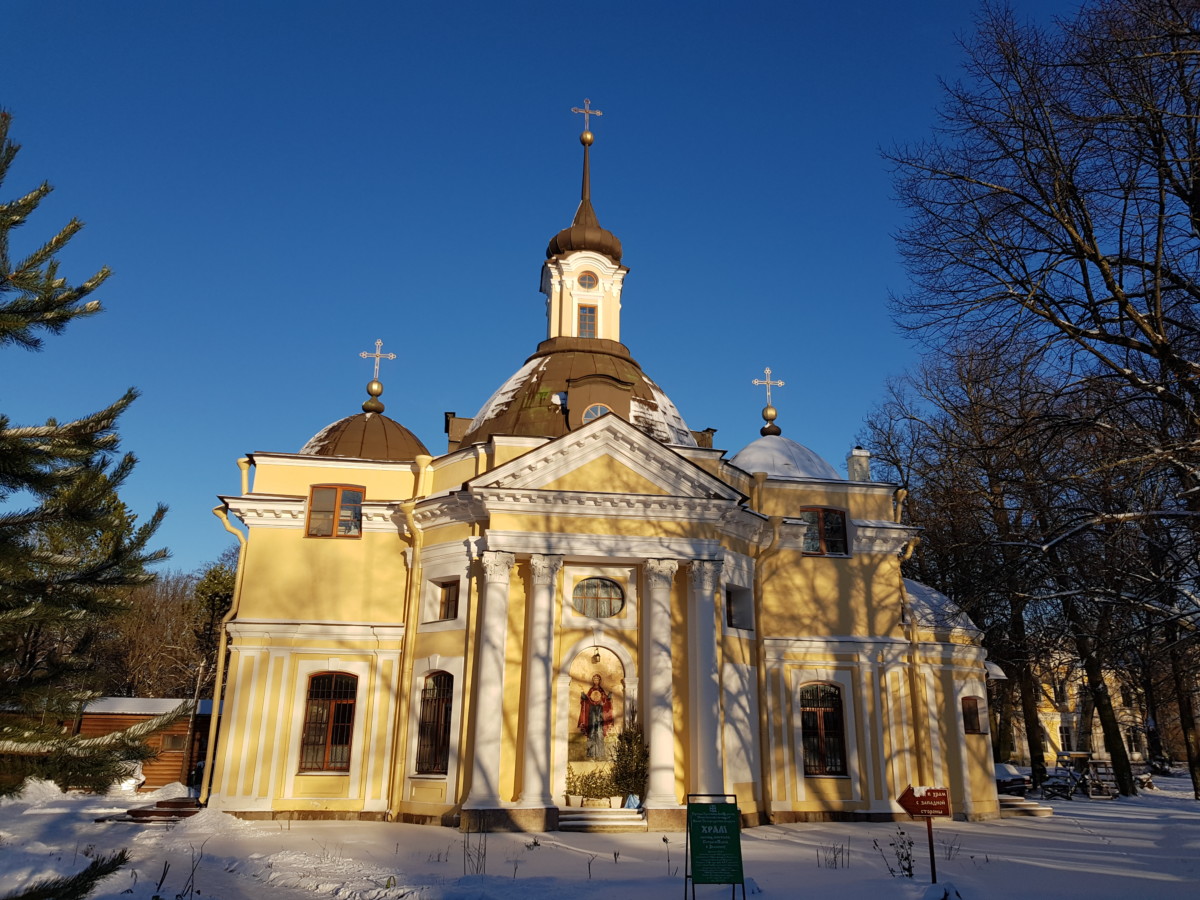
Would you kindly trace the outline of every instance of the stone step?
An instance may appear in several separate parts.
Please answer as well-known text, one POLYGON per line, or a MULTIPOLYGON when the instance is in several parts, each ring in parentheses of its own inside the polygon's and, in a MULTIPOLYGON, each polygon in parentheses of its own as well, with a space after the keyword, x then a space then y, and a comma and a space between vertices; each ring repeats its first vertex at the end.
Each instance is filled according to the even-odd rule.
POLYGON ((159 801, 149 806, 131 808, 123 814, 103 817, 95 821, 99 822, 129 822, 143 824, 169 824, 197 814, 201 809, 197 800, 190 798, 177 798, 159 801))
POLYGON ((1032 808, 1013 808, 1001 809, 1000 814, 1000 818, 1037 817, 1049 817, 1053 816, 1053 808, 1039 806, 1032 808))
POLYGON ((1000 803, 1000 818, 1032 817, 1048 817, 1054 815, 1051 807, 1041 805, 1035 801, 1019 797, 1003 795, 999 797, 1000 803))
POLYGON ((558 830, 577 832, 646 832, 647 828, 644 814, 641 810, 592 808, 560 808, 558 830))

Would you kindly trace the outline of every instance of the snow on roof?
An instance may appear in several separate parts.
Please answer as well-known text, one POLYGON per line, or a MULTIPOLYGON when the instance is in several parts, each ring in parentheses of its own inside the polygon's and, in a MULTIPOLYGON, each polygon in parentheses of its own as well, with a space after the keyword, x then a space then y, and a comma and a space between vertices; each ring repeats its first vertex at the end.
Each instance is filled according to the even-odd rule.
POLYGON ((675 405, 660 387, 648 377, 644 378, 657 406, 655 410, 635 396, 631 400, 631 420, 635 426, 642 427, 642 421, 660 424, 667 429, 667 437, 653 433, 651 436, 670 444, 694 447, 697 446, 696 440, 675 405))
MULTIPOLYGON (((106 697, 90 701, 85 708, 86 714, 113 714, 157 716, 170 712, 186 701, 181 698, 144 698, 106 697)), ((200 700, 198 714, 208 714, 211 710, 212 700, 200 700)))
POLYGON ((508 404, 535 369, 546 366, 547 357, 537 357, 529 360, 502 385, 484 404, 473 418, 471 428, 475 428, 479 424, 493 417, 508 404))
POLYGON ((810 449, 788 438, 778 435, 767 435, 757 439, 738 452, 729 462, 746 472, 764 472, 771 478, 806 478, 828 480, 841 480, 841 476, 832 465, 810 449))
POLYGON ((968 616, 960 610, 948 596, 928 586, 910 579, 904 579, 904 587, 909 599, 909 606, 917 623, 924 625, 978 630, 968 616))

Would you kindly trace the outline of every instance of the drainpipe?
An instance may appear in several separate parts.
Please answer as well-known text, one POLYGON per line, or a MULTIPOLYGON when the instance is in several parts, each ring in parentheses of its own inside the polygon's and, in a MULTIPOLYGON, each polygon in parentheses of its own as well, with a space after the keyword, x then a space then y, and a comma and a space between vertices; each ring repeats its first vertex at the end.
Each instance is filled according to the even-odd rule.
MULTIPOLYGON (((756 674, 760 744, 760 776, 762 807, 762 814, 768 824, 772 821, 771 807, 773 770, 771 762, 769 709, 765 649, 765 637, 762 614, 763 600, 763 563, 779 551, 783 516, 769 516, 772 532, 770 544, 756 555, 753 588, 755 639, 757 661, 756 674)), ((761 481, 765 480, 764 473, 753 473, 761 492, 761 481)))
MULTIPOLYGON (((922 726, 935 727, 929 714, 920 674, 920 665, 918 661, 919 647, 917 632, 918 624, 912 612, 902 577, 900 583, 903 605, 907 621, 905 628, 909 645, 908 679, 913 702, 913 725, 918 775, 922 785, 932 784, 931 755, 927 750, 926 734, 922 726)), ((900 554, 900 559, 902 563, 910 559, 920 541, 920 537, 915 537, 906 543, 900 554)))
MULTIPOLYGON (((228 640, 227 626, 238 614, 243 586, 247 545, 245 536, 242 531, 232 526, 225 506, 219 506, 211 510, 221 521, 225 530, 234 535, 239 543, 237 571, 231 608, 221 621, 218 639, 218 655, 214 677, 213 698, 203 776, 201 780, 199 800, 200 805, 206 804, 210 794, 213 774, 213 762, 216 746, 216 737, 221 708, 226 651, 228 640)), ((242 471, 242 495, 248 494, 248 477, 249 459, 241 458, 237 462, 242 471)))
POLYGON ((399 763, 406 751, 411 713, 410 695, 413 677, 413 659, 417 630, 422 572, 421 552, 424 537, 415 520, 415 503, 428 493, 432 456, 419 455, 415 458, 416 472, 412 497, 400 504, 399 510, 404 518, 411 550, 411 557, 405 605, 405 628, 403 637, 391 760, 388 772, 394 780, 389 796, 389 804, 385 815, 386 821, 393 821, 398 813, 398 806, 403 801, 404 771, 399 770, 399 763))

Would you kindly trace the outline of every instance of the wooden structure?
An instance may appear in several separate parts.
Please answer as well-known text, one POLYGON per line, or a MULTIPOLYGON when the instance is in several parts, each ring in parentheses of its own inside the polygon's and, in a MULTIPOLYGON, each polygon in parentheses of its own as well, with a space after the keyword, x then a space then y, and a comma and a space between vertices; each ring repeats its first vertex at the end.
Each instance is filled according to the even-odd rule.
MULTIPOLYGON (((211 700, 202 701, 192 724, 186 716, 162 730, 146 737, 144 742, 157 752, 157 756, 143 763, 142 770, 145 780, 138 789, 144 791, 154 790, 174 782, 188 784, 197 763, 204 758, 204 742, 207 737, 211 708, 211 700), (192 732, 190 753, 188 746, 189 724, 192 732)), ((84 737, 96 737, 121 731, 173 710, 185 701, 181 699, 170 699, 106 697, 89 702, 77 722, 76 733, 84 737)))

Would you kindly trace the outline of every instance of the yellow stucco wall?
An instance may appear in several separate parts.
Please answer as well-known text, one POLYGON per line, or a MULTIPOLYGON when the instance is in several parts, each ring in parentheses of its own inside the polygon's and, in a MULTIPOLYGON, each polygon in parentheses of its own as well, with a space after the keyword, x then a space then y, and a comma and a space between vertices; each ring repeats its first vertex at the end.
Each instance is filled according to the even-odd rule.
POLYGON ((323 619, 336 609, 336 621, 402 623, 407 572, 402 541, 394 534, 367 532, 359 538, 308 538, 296 529, 255 528, 244 558, 245 573, 239 618, 323 619))
POLYGON ((266 454, 256 454, 252 492, 258 494, 308 497, 312 485, 329 484, 363 485, 367 501, 385 499, 390 500, 411 498, 415 481, 414 464, 373 462, 365 464, 336 466, 323 459, 321 463, 306 464, 291 457, 281 458, 266 454))

